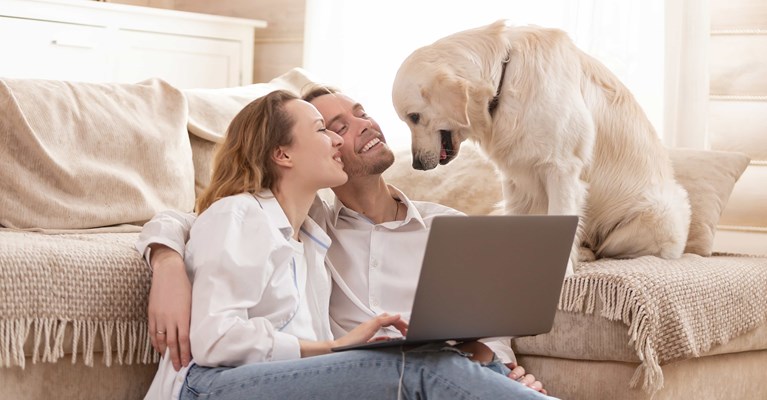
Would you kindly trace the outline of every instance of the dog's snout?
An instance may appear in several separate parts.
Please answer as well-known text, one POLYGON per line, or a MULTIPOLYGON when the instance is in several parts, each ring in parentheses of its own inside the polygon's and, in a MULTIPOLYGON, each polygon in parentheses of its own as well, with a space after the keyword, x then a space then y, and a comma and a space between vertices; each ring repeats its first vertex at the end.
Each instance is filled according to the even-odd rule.
POLYGON ((421 170, 425 170, 426 169, 420 159, 414 156, 412 164, 413 169, 421 170))

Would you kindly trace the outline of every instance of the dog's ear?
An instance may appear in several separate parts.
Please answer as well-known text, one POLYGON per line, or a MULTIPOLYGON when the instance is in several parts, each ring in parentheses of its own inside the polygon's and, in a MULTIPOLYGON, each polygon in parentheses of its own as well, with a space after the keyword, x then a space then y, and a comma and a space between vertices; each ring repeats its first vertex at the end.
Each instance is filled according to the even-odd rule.
POLYGON ((422 89, 421 92, 422 97, 443 117, 448 118, 455 122, 459 125, 465 127, 469 125, 468 107, 469 97, 469 86, 466 80, 452 75, 444 74, 437 77, 432 83, 430 90, 422 89))

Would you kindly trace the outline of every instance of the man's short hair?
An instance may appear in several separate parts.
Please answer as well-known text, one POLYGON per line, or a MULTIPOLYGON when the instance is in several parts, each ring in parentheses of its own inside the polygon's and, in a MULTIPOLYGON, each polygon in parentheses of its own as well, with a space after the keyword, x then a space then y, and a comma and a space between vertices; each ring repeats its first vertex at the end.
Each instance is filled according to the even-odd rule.
POLYGON ((312 83, 305 86, 302 90, 302 96, 301 96, 303 100, 310 103, 316 98, 324 95, 340 93, 341 92, 339 89, 332 86, 318 83, 312 83))

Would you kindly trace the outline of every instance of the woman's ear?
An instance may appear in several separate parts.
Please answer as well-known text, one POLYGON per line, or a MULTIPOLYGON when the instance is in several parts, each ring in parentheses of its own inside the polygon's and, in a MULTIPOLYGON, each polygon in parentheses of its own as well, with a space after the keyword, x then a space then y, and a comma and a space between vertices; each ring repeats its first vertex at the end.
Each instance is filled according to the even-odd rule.
POLYGON ((289 154, 285 150, 281 145, 273 151, 272 155, 272 159, 276 165, 286 167, 292 167, 292 160, 289 154))

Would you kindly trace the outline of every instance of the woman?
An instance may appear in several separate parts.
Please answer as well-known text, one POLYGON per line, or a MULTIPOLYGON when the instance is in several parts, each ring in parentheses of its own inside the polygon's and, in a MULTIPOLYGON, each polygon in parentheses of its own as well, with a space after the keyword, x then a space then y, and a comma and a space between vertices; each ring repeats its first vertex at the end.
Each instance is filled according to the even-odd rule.
POLYGON ((275 91, 247 105, 231 122, 226 139, 216 154, 211 182, 197 202, 198 217, 191 230, 184 260, 192 285, 192 316, 190 336, 194 361, 176 373, 166 353, 146 398, 287 399, 310 398, 394 398, 398 392, 408 397, 461 398, 545 398, 541 394, 469 360, 466 355, 453 348, 433 345, 410 349, 330 353, 330 348, 369 341, 382 326, 393 326, 405 334, 407 327, 398 315, 382 315, 364 323, 345 336, 334 340, 330 332, 328 306, 331 284, 323 261, 330 241, 326 234, 307 215, 317 190, 346 182, 339 150, 344 140, 333 132, 326 130, 321 115, 313 106, 284 91, 275 91))

